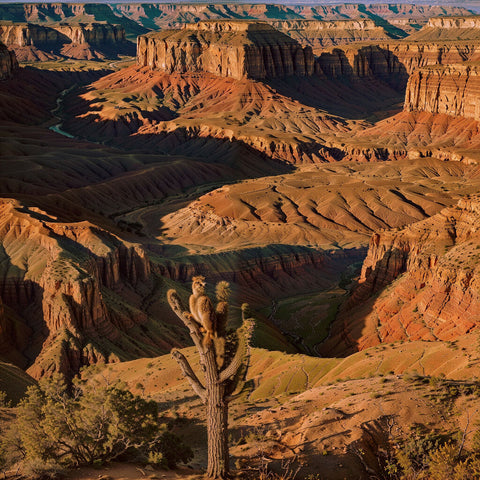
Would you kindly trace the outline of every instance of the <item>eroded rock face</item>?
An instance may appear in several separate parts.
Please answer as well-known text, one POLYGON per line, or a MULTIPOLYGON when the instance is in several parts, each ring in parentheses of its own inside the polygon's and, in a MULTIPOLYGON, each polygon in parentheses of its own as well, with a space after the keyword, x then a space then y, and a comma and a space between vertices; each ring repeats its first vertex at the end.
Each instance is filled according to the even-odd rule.
POLYGON ((89 43, 93 45, 109 43, 113 43, 125 41, 125 32, 122 26, 96 23, 75 25, 61 24, 49 26, 44 26, 27 23, 26 24, 12 23, 4 23, 0 25, 0 38, 3 43, 10 46, 21 46, 65 43, 66 39, 78 44, 89 43))
POLYGON ((375 45, 363 46, 352 46, 337 48, 333 48, 323 51, 315 61, 318 66, 318 70, 322 72, 329 78, 352 77, 362 78, 367 77, 374 77, 384 81, 396 87, 401 88, 405 85, 408 75, 403 65, 396 56, 387 48, 375 45))
POLYGON ((202 71, 237 79, 250 78, 259 79, 280 77, 292 75, 312 75, 314 70, 314 60, 311 48, 303 48, 298 42, 279 32, 266 23, 256 22, 202 22, 187 25, 181 30, 169 30, 145 35, 138 38, 137 51, 137 63, 141 66, 145 66, 170 73, 176 72, 180 73, 202 71))
MULTIPOLYGON (((30 366, 29 373, 37 378, 54 371, 60 371, 68 375, 75 374, 82 365, 101 361, 108 362, 134 353, 120 347, 125 333, 147 322, 147 314, 134 307, 136 287, 148 280, 150 266, 143 251, 138 245, 128 244, 87 222, 69 224, 61 223, 38 209, 25 207, 15 200, 3 199, 0 205, 1 218, 0 231, 3 258, 0 279, 0 296, 3 303, 14 315, 2 317, 0 334, 2 338, 0 355, 24 368, 30 366), (117 304, 118 300, 115 293, 120 289, 129 294, 130 302, 124 299, 120 309, 117 304)), ((146 344, 142 348, 146 351, 155 346, 146 344)))
POLYGON ((0 43, 0 80, 4 80, 13 76, 14 72, 18 67, 18 63, 14 52, 9 50, 6 46, 0 43))
POLYGON ((31 23, 19 23, 1 22, 0 27, 0 40, 15 51, 20 61, 28 61, 52 59, 60 56, 83 59, 102 58, 106 56, 116 55, 115 50, 119 53, 127 53, 128 47, 132 48, 132 44, 126 41, 124 28, 118 25, 103 24, 97 23, 71 25, 64 23, 49 25, 39 25, 31 23))
POLYGON ((457 206, 448 208, 429 218, 398 231, 387 231, 374 234, 371 239, 368 253, 363 265, 359 284, 341 315, 332 338, 337 337, 330 345, 338 341, 345 352, 346 344, 358 350, 380 343, 404 340, 452 340, 480 326, 480 236, 477 228, 480 223, 480 196, 472 196, 460 200, 457 206))
POLYGON ((390 51, 404 67, 407 73, 411 74, 419 68, 427 66, 446 65, 461 63, 465 61, 476 61, 480 60, 480 44, 477 42, 461 42, 449 43, 429 41, 427 42, 409 42, 405 41, 388 44, 382 44, 381 47, 390 51))
POLYGON ((480 120, 480 67, 468 65, 453 65, 436 68, 425 68, 415 71, 410 77, 407 88, 404 109, 409 112, 418 111, 447 114, 480 120))

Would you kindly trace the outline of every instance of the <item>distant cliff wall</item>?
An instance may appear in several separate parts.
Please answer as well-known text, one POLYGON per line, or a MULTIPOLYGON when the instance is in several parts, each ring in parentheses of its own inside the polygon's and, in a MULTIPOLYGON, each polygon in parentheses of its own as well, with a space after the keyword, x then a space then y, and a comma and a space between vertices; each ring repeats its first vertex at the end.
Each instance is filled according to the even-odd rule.
POLYGON ((464 65, 450 65, 445 67, 425 68, 418 70, 411 75, 407 87, 404 110, 409 111, 423 111, 433 113, 442 113, 480 120, 480 66, 464 65))
POLYGON ((125 32, 122 26, 96 23, 74 25, 62 24, 45 26, 28 23, 0 23, 0 40, 7 45, 12 46, 42 46, 47 44, 56 45, 60 43, 64 43, 69 40, 73 43, 78 44, 88 43, 94 45, 112 44, 125 41, 125 32))
POLYGON ((303 45, 311 46, 314 49, 363 41, 387 41, 390 37, 382 27, 377 26, 373 20, 365 19, 350 20, 325 21, 315 20, 282 20, 271 22, 274 27, 298 41, 303 45))

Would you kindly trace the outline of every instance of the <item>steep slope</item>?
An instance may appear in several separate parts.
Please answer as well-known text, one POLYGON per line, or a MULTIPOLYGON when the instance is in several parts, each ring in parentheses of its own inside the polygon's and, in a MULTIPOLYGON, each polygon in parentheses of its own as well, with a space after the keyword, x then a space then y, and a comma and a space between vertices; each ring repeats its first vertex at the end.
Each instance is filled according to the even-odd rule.
POLYGON ((457 206, 448 208, 426 220, 414 224, 399 231, 389 231, 373 234, 368 254, 363 266, 359 284, 334 326, 331 337, 322 348, 324 351, 340 353, 354 349, 362 349, 382 342, 423 340, 455 340, 460 336, 477 328, 480 321, 479 253, 480 239, 477 229, 480 219, 480 198, 476 195, 460 200, 457 206))
POLYGON ((11 401, 15 405, 25 394, 27 388, 35 383, 34 379, 28 375, 21 369, 9 363, 1 362, 0 360, 0 392, 6 393, 7 397, 7 401, 11 401))
MULTIPOLYGON (((153 324, 141 307, 141 291, 148 288, 150 267, 143 250, 137 245, 125 242, 87 222, 65 224, 33 207, 29 208, 16 201, 3 199, 1 205, 2 279, 0 283, 0 294, 5 305, 15 313, 15 317, 3 316, 2 348, 0 355, 24 367, 30 366, 29 373, 37 378, 53 371, 60 371, 68 375, 77 371, 83 365, 101 361, 105 362, 140 354, 148 355, 168 348, 168 330, 153 324)), ((179 341, 171 336, 170 345, 179 341)))
MULTIPOLYGON (((192 145, 192 153, 213 158, 216 150, 227 144, 245 145, 249 150, 260 152, 271 158, 295 163, 308 162, 330 155, 323 149, 322 134, 338 131, 347 131, 352 128, 346 120, 326 114, 321 110, 305 105, 286 96, 265 84, 248 80, 225 79, 208 73, 194 74, 168 74, 152 71, 148 68, 131 67, 106 77, 95 83, 76 100, 70 98, 71 109, 64 125, 69 132, 95 139, 113 137, 113 143, 122 147, 150 148, 171 153, 187 153, 185 149, 192 145), (210 140, 211 150, 197 148, 202 138, 210 140)), ((323 91, 318 89, 315 93, 320 98, 323 91)))
MULTIPOLYGON (((260 462, 267 462, 270 469, 277 472, 288 460, 299 466, 298 478, 306 478, 321 471, 323 478, 330 480, 349 478, 369 479, 373 472, 379 472, 379 459, 385 459, 393 445, 411 436, 416 424, 422 424, 427 431, 438 428, 442 433, 463 430, 478 406, 478 398, 473 394, 476 384, 469 379, 478 372, 478 356, 471 336, 465 336, 453 348, 446 343, 413 342, 408 345, 397 345, 367 350, 342 360, 329 358, 322 359, 253 349, 248 379, 250 389, 230 405, 231 452, 237 465, 258 468, 260 462), (442 372, 448 376, 444 381, 438 377, 442 372)), ((203 431, 195 429, 204 424, 204 408, 192 394, 175 361, 169 355, 148 361, 142 360, 113 365, 99 373, 110 381, 123 380, 133 392, 158 400, 167 409, 166 416, 184 418, 185 427, 181 429, 195 448, 194 468, 204 468, 206 450, 203 431)), ((184 353, 190 360, 197 374, 202 375, 193 349, 184 349, 184 353)), ((466 445, 470 446, 471 438, 469 434, 466 445)))

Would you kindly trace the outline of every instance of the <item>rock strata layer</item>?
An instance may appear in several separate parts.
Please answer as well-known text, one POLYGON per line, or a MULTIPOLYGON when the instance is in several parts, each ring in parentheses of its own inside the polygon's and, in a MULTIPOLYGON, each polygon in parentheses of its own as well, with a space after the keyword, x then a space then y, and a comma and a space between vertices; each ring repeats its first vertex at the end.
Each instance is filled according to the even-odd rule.
POLYGON ((451 41, 466 40, 480 40, 480 15, 477 16, 446 16, 431 18, 421 30, 411 35, 409 39, 418 41, 435 40, 451 41))
POLYGON ((480 323, 480 238, 477 227, 480 222, 480 198, 478 195, 461 199, 457 206, 445 209, 430 218, 407 227, 399 231, 387 231, 374 234, 371 239, 368 253, 363 265, 359 284, 335 326, 328 348, 345 352, 348 348, 363 349, 380 343, 404 340, 454 340, 478 327, 480 323))
POLYGON ((138 37, 137 52, 137 63, 141 66, 146 66, 169 73, 177 72, 181 73, 201 71, 212 73, 220 76, 238 79, 249 78, 259 79, 281 77, 292 75, 307 76, 314 73, 314 58, 311 48, 302 46, 296 41, 274 29, 271 25, 259 22, 227 21, 229 22, 202 22, 187 25, 181 30, 167 30, 138 37))
POLYGON ((49 25, 39 25, 31 23, 22 23, 0 22, 0 40, 15 51, 20 61, 42 60, 61 56, 84 59, 108 57, 114 49, 120 53, 127 53, 128 47, 132 47, 131 43, 126 41, 124 28, 118 25, 95 23, 71 25, 64 23, 49 25))
POLYGON ((437 68, 425 68, 415 71, 410 77, 407 87, 404 110, 408 112, 420 111, 453 115, 480 120, 480 65, 453 65, 437 68))
POLYGON ((386 32, 384 28, 377 26, 373 20, 365 19, 359 19, 357 20, 341 20, 331 21, 309 20, 290 20, 276 21, 272 22, 273 26, 280 31, 299 41, 303 45, 310 45, 313 49, 364 41, 385 41, 391 38, 386 32))

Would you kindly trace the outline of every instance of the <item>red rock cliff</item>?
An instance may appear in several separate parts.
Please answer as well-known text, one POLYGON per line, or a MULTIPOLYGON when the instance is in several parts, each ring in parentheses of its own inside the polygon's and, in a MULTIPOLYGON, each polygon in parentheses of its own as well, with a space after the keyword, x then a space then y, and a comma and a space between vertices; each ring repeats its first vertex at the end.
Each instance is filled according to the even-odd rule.
POLYGON ((1 350, 0 355, 24 367, 30 366, 29 373, 36 378, 56 370, 69 374, 76 373, 81 366, 99 361, 107 362, 120 358, 134 358, 141 350, 146 354, 166 349, 165 338, 155 340, 153 332, 148 338, 135 328, 148 323, 147 314, 138 307, 141 297, 137 292, 140 285, 145 289, 150 276, 150 264, 139 245, 129 244, 87 222, 68 224, 62 223, 35 208, 27 208, 13 200, 4 199, 1 203, 0 239, 4 255, 0 273, 0 296, 3 303, 14 315, 4 316, 0 322, 1 350), (134 343, 127 347, 126 336, 134 343))
POLYGON ((137 63, 141 66, 148 66, 168 73, 204 71, 218 75, 237 79, 248 78, 260 79, 296 75, 304 76, 313 74, 314 62, 312 51, 309 47, 303 48, 298 42, 279 32, 268 24, 259 22, 227 21, 229 22, 202 22, 187 25, 181 30, 169 30, 138 37, 137 50, 137 63))
POLYGON ((76 44, 88 43, 94 45, 112 44, 125 41, 125 32, 122 26, 96 23, 75 25, 61 24, 46 26, 27 23, 26 24, 16 23, 2 23, 0 26, 0 40, 7 45, 22 47, 32 45, 41 46, 47 44, 54 44, 65 43, 67 39, 76 44))
POLYGON ((404 110, 409 112, 418 111, 447 114, 480 120, 480 67, 475 65, 452 65, 444 67, 425 68, 417 70, 410 76, 407 87, 404 110))
POLYGON ((445 209, 430 218, 412 225, 402 230, 377 233, 372 236, 368 253, 363 265, 359 284, 345 308, 341 313, 333 331, 328 347, 331 351, 344 352, 350 349, 362 349, 379 343, 403 340, 452 340, 480 326, 480 235, 478 229, 480 222, 480 196, 474 196, 459 201, 457 206, 445 209))

